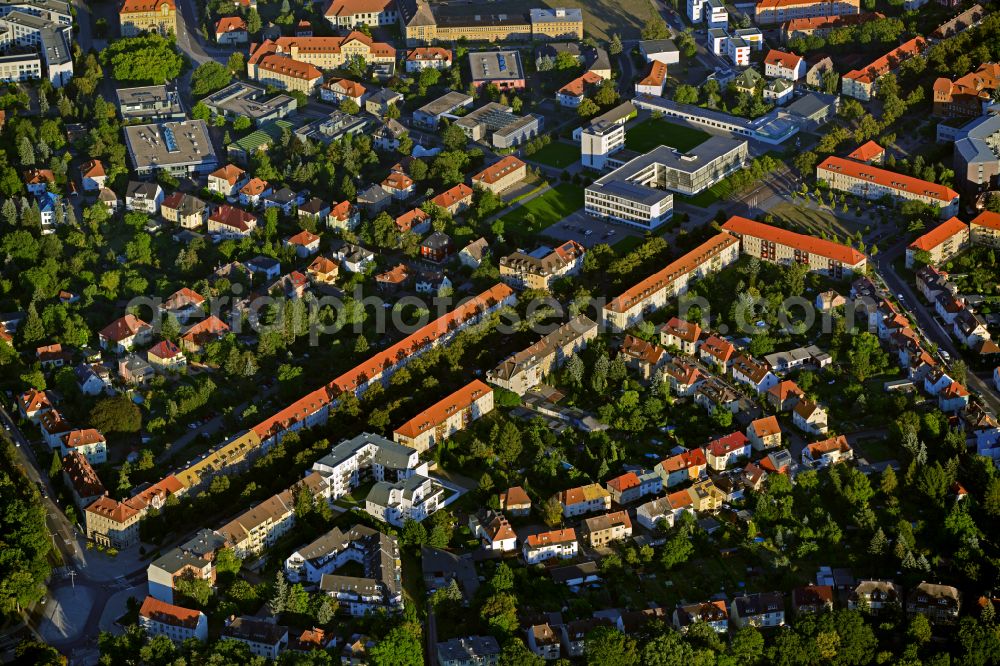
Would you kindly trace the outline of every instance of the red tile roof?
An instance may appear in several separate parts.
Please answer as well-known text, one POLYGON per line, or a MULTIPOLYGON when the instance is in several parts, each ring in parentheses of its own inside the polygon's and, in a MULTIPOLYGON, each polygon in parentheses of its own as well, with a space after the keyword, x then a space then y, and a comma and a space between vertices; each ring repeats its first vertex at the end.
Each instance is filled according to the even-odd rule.
POLYGON ((99 336, 112 342, 119 342, 135 335, 143 328, 150 328, 150 325, 132 314, 130 313, 113 322, 100 331, 99 336))
POLYGON ((1000 230, 1000 214, 989 211, 984 211, 972 220, 971 220, 970 225, 984 226, 996 230, 1000 230))
POLYGON ((209 178, 217 178, 222 179, 228 182, 230 186, 235 185, 238 181, 242 179, 245 174, 244 170, 232 164, 228 164, 228 165, 221 167, 209 175, 209 178))
POLYGON ((375 354, 348 371, 258 424, 253 429, 262 439, 266 438, 326 406, 342 392, 353 391, 402 359, 424 349, 480 313, 484 309, 507 299, 513 295, 512 289, 504 284, 496 284, 492 288, 465 302, 381 352, 375 354))
POLYGON ((791 53, 780 51, 775 49, 771 49, 766 56, 764 61, 766 65, 771 65, 794 71, 802 60, 802 56, 791 53))
POLYGON ((394 0, 333 0, 324 15, 329 17, 338 16, 350 17, 359 14, 376 14, 392 10, 396 7, 394 0))
POLYGON ((189 306, 199 307, 205 302, 205 298, 193 290, 187 287, 182 287, 170 296, 164 304, 164 308, 168 310, 175 310, 185 308, 189 306))
POLYGON ((452 54, 450 50, 439 47, 418 47, 411 50, 407 55, 407 61, 445 61, 450 63, 452 60, 452 54))
POLYGON ((667 76, 667 66, 664 62, 654 60, 650 64, 649 72, 635 85, 644 86, 661 86, 665 83, 667 76))
POLYGON ((782 402, 783 402, 792 396, 804 397, 804 394, 794 381, 790 380, 783 380, 768 390, 768 393, 773 395, 782 402))
POLYGON ((346 36, 328 37, 281 37, 273 41, 274 45, 279 52, 289 53, 294 48, 303 54, 316 53, 316 54, 341 53, 343 47, 348 45, 352 42, 358 42, 367 46, 374 56, 385 57, 395 57, 396 52, 394 48, 385 42, 376 42, 359 31, 353 31, 346 36))
POLYGON ((605 483, 610 490, 613 490, 619 492, 623 492, 631 488, 639 487, 641 485, 638 477, 635 472, 629 471, 622 475, 609 480, 605 483))
POLYGON ((515 156, 508 155, 487 167, 480 172, 472 176, 471 180, 473 184, 478 183, 492 184, 511 173, 526 166, 524 162, 515 156))
POLYGON ((144 618, 165 624, 192 629, 196 627, 201 615, 200 611, 185 608, 164 602, 151 596, 146 596, 138 614, 144 618))
POLYGON ((181 352, 177 345, 168 340, 163 340, 148 350, 147 355, 155 357, 164 360, 169 360, 181 355, 181 352))
POLYGON ((737 216, 732 216, 721 228, 739 236, 747 235, 783 245, 840 262, 851 267, 865 260, 865 255, 851 247, 830 241, 790 231, 737 216))
POLYGON ((70 431, 65 437, 65 444, 68 449, 74 449, 79 447, 92 445, 104 442, 106 442, 105 437, 96 429, 91 428, 89 429, 79 429, 70 431))
POLYGON ((749 444, 749 440, 743 432, 737 431, 730 434, 712 441, 706 447, 707 451, 714 456, 721 456, 743 448, 749 444))
POLYGON ((216 35, 219 35, 235 31, 247 31, 247 26, 246 22, 242 17, 236 16, 227 16, 221 18, 217 23, 215 29, 216 35))
POLYGON ((781 433, 781 429, 776 417, 772 415, 766 417, 760 418, 753 421, 751 425, 756 435, 762 438, 781 433))
POLYGON ((899 46, 871 63, 865 68, 851 71, 844 75, 844 78, 854 80, 868 84, 872 83, 879 77, 895 69, 905 60, 921 53, 927 46, 926 40, 922 37, 918 36, 899 46))
POLYGON ((366 92, 365 86, 360 83, 348 79, 328 80, 324 85, 324 87, 345 95, 352 98, 361 98, 366 92))
POLYGON ((414 226, 417 226, 430 219, 430 216, 420 208, 415 208, 395 218, 395 223, 399 231, 404 233, 411 231, 414 226))
POLYGON ((868 162, 884 154, 886 150, 874 141, 871 139, 857 148, 847 156, 848 158, 863 162, 868 162))
POLYGON ((697 342, 701 334, 701 328, 699 324, 681 319, 677 317, 673 317, 661 328, 661 333, 665 333, 689 343, 697 342))
POLYGON ((739 242, 736 238, 727 233, 720 233, 668 265, 663 269, 643 280, 612 300, 605 308, 615 312, 625 312, 639 302, 671 284, 682 275, 688 274, 727 248, 739 242))
POLYGON ((320 240, 320 236, 312 233, 307 230, 304 230, 287 239, 288 244, 293 245, 297 245, 305 247, 314 244, 320 240))
POLYGON ((168 6, 170 10, 176 10, 176 6, 174 0, 126 0, 119 10, 119 14, 140 13, 159 11, 164 4, 168 6))
POLYGON ((47 391, 43 391, 32 389, 20 395, 18 399, 19 405, 24 412, 29 413, 45 408, 51 409, 53 405, 51 398, 47 391))
POLYGON ((735 352, 735 346, 727 340, 716 335, 711 335, 701 344, 700 350, 707 353, 720 362, 727 363, 735 352))
POLYGON ((313 65, 284 56, 272 53, 260 53, 254 52, 251 57, 251 63, 264 70, 280 75, 307 81, 314 81, 322 78, 322 71, 313 65))
POLYGON ((209 220, 218 224, 234 228, 243 232, 249 232, 256 223, 257 218, 251 213, 227 204, 223 204, 210 216, 209 220))
POLYGON ((492 392, 492 388, 481 381, 476 379, 418 414, 395 430, 394 434, 408 438, 414 438, 445 421, 453 415, 462 411, 486 395, 492 392))
POLYGON ((500 503, 502 508, 510 509, 512 507, 527 505, 531 506, 531 499, 523 488, 519 486, 512 486, 505 492, 500 493, 500 503))
POLYGON ((557 545, 576 541, 576 534, 574 528, 565 528, 567 529, 555 530, 529 536, 526 540, 527 545, 532 548, 539 548, 551 545, 557 545))
POLYGON ((952 217, 916 239, 909 246, 910 249, 927 251, 931 251, 935 248, 954 236, 968 232, 970 227, 956 217, 952 217))
POLYGON ((558 92, 562 95, 577 97, 582 97, 588 88, 599 84, 603 81, 603 77, 591 71, 587 71, 582 75, 571 81, 562 87, 558 92))
POLYGON ((817 458, 826 453, 834 451, 846 452, 852 450, 844 435, 839 435, 822 441, 808 444, 807 448, 812 458, 817 458))
POLYGON ((384 188, 393 190, 406 191, 414 186, 414 181, 406 174, 398 172, 391 172, 381 183, 384 188))
POLYGON ((434 204, 446 209, 461 201, 470 200, 474 192, 467 184, 461 183, 436 196, 431 200, 434 204))
POLYGON ((80 170, 82 176, 85 177, 95 178, 104 177, 106 174, 104 167, 101 161, 97 160, 90 160, 81 165, 80 170))
POLYGON ((100 479, 85 456, 75 451, 71 451, 62 459, 62 470, 69 480, 79 498, 86 498, 104 495, 106 491, 100 479))
POLYGON ((215 315, 211 315, 205 319, 192 325, 181 337, 182 340, 200 345, 207 341, 220 337, 230 331, 229 326, 215 315))
POLYGON ((667 473, 688 469, 694 467, 699 467, 707 465, 707 461, 704 449, 699 448, 689 450, 671 457, 659 463, 667 473))
POLYGON ((666 350, 654 344, 640 338, 635 337, 630 334, 626 334, 621 349, 621 353, 648 364, 657 366, 666 354, 666 350))
POLYGON ((268 181, 255 177, 250 180, 240 189, 240 193, 249 196, 254 196, 261 195, 270 188, 268 181))

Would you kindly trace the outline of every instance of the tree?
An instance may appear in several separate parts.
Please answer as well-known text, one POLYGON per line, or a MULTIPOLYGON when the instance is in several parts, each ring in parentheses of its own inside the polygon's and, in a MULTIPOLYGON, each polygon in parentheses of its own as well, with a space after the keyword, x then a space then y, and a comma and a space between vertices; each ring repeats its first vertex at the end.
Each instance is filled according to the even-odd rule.
POLYGON ((100 398, 95 404, 90 413, 89 423, 93 427, 105 434, 114 433, 136 433, 142 428, 142 415, 138 407, 128 396, 122 395, 100 398))
POLYGON ((354 115, 360 112, 360 108, 358 104, 352 99, 348 98, 344 98, 340 104, 340 111, 347 114, 354 115))
POLYGON ((594 100, 598 105, 606 107, 616 103, 619 98, 619 94, 613 82, 609 79, 605 79, 600 85, 594 96, 594 100))
POLYGON ((500 437, 495 443, 497 455, 505 465, 511 465, 516 463, 522 449, 521 435, 516 425, 512 421, 507 421, 500 433, 500 437))
POLYGON ((578 66, 578 62, 574 56, 567 51, 561 51, 557 53, 554 63, 554 68, 557 70, 568 70, 576 68, 578 66))
POLYGON ((698 89, 693 86, 686 84, 679 84, 675 89, 673 98, 677 103, 686 104, 696 104, 698 100, 698 89))
POLYGON ((667 39, 670 37, 670 32, 664 19, 657 15, 647 21, 641 31, 641 36, 643 40, 667 39))
POLYGON ((990 479, 984 492, 983 505, 988 515, 995 517, 1000 516, 1000 477, 994 477, 990 479))
POLYGON ((316 610, 316 622, 322 626, 328 625, 333 620, 335 613, 335 608, 334 603, 329 596, 324 596, 316 610))
POLYGON ((286 605, 288 598, 289 590, 283 572, 279 570, 276 574, 273 593, 267 604, 269 610, 272 615, 278 615, 286 610, 286 605))
POLYGON ((602 666, 632 666, 639 663, 639 656, 636 641, 615 628, 609 627, 597 627, 586 636, 584 653, 587 665, 602 666))
POLYGON ((427 542, 427 531, 423 524, 408 518, 404 522, 401 533, 401 540, 404 546, 420 546, 427 542))
POLYGON ((206 580, 189 576, 183 576, 176 580, 174 587, 176 591, 195 602, 198 606, 202 607, 206 606, 211 595, 211 584, 206 580))
POLYGON ((173 37, 167 38, 155 33, 147 33, 136 37, 124 38, 111 42, 101 53, 101 60, 110 67, 114 78, 119 82, 130 83, 162 84, 179 76, 183 68, 184 59, 176 50, 173 37))
POLYGON ((623 50, 623 46, 619 36, 616 32, 615 34, 613 34, 609 44, 609 53, 612 55, 619 55, 623 50))
POLYGON ((406 624, 394 628, 380 641, 368 651, 369 661, 374 666, 422 666, 424 662, 423 643, 419 626, 406 624))
POLYGON ((550 527, 554 527, 560 524, 562 520, 563 512, 562 506, 557 496, 553 495, 541 506, 541 516, 545 524, 550 527))
POLYGON ((520 638, 511 637, 504 645, 499 656, 498 666, 545 666, 546 662, 543 658, 531 651, 520 638))
POLYGON ((453 124, 449 124, 441 133, 441 139, 447 151, 458 151, 464 149, 468 140, 461 128, 457 125, 453 124))
POLYGON ((490 629, 503 635, 513 635, 519 627, 516 604, 517 598, 512 593, 501 593, 490 596, 485 600, 480 609, 480 617, 488 625, 490 629))
POLYGON ((588 97, 584 97, 580 102, 580 106, 576 107, 576 114, 582 118, 590 118, 597 115, 601 111, 601 107, 597 106, 596 102, 588 97))
POLYGON ((888 364, 888 357, 882 350, 878 339, 874 334, 863 332, 852 337, 851 349, 848 353, 851 372, 859 382, 864 382, 867 378, 884 370, 888 364))
POLYGON ((665 569, 669 570, 687 561, 687 560, 694 551, 694 547, 688 535, 679 532, 667 540, 662 549, 661 554, 661 562, 665 569))
POLYGON ((888 541, 883 529, 879 527, 872 539, 869 546, 869 554, 878 555, 884 553, 888 545, 888 541))
POLYGON ((494 593, 508 592, 514 589, 514 577, 513 572, 508 564, 501 562, 497 566, 490 580, 490 586, 494 593))
POLYGON ((244 56, 242 52, 237 51, 230 56, 227 63, 227 67, 232 74, 239 75, 243 74, 246 68, 244 56))
POLYGON ((44 324, 38 312, 34 301, 32 301, 28 307, 25 319, 19 330, 21 343, 26 345, 32 343, 40 341, 45 337, 46 333, 44 324))
POLYGON ((207 95, 223 88, 231 82, 232 78, 230 69, 216 61, 208 61, 196 67, 191 77, 191 93, 197 97, 207 95))
POLYGON ((262 26, 262 21, 258 12, 255 8, 251 8, 248 13, 246 19, 247 31, 250 35, 254 35, 260 31, 262 26))

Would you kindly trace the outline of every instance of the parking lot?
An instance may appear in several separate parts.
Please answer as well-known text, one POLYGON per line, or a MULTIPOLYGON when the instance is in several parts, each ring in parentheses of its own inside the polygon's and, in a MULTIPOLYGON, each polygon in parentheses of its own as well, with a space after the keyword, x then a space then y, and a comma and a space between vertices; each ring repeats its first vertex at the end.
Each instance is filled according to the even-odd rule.
POLYGON ((546 235, 559 240, 573 240, 588 248, 601 243, 613 244, 627 236, 642 237, 643 233, 639 230, 620 224, 612 223, 591 217, 581 210, 568 216, 559 222, 552 225, 545 230, 546 235))

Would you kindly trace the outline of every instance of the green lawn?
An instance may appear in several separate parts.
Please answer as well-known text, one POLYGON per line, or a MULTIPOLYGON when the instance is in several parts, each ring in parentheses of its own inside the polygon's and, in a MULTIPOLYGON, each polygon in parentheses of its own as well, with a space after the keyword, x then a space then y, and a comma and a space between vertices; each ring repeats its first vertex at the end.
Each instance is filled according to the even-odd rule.
POLYGON ((501 218, 508 230, 515 230, 526 233, 534 233, 546 228, 581 208, 584 202, 584 188, 568 183, 562 183, 520 206, 515 208, 501 218), (529 214, 533 216, 533 221, 526 218, 529 214))
POLYGON ((629 149, 644 153, 649 151, 661 145, 666 145, 683 152, 687 152, 710 138, 710 134, 700 130, 669 122, 661 118, 651 118, 627 130, 625 146, 629 149))
POLYGON ((529 161, 535 161, 556 168, 564 168, 572 164, 580 159, 580 147, 566 143, 555 141, 545 146, 529 156, 526 156, 529 161))
POLYGON ((613 244, 612 248, 619 257, 627 254, 643 243, 644 238, 640 236, 626 236, 613 244))

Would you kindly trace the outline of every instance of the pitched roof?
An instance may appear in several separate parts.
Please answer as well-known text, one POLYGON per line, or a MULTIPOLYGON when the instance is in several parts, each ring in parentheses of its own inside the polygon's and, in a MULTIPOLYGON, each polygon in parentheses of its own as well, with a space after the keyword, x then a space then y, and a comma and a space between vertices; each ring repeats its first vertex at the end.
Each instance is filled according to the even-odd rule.
POLYGON ((867 162, 880 156, 885 154, 885 149, 874 141, 870 140, 861 145, 848 155, 848 158, 863 162, 867 162))
POLYGON ((164 624, 192 629, 196 627, 202 614, 200 611, 185 608, 164 602, 152 596, 146 596, 138 614, 144 618, 164 624))
POLYGON ((954 236, 968 231, 969 227, 962 221, 956 217, 951 218, 933 228, 913 241, 908 247, 915 250, 931 251, 935 248, 954 236))
POLYGON ((447 208, 461 201, 471 198, 474 192, 467 184, 461 183, 434 197, 431 202, 443 208, 447 208))
POLYGON ((488 166, 480 172, 472 176, 470 180, 474 183, 480 183, 493 184, 508 174, 525 166, 525 162, 513 155, 508 155, 488 166))
POLYGON ((635 85, 646 86, 661 86, 665 83, 667 76, 667 65, 661 61, 655 60, 650 63, 650 68, 647 74, 635 85))
POLYGON ((817 402, 802 397, 793 409, 794 412, 804 419, 808 420, 812 415, 818 411, 822 411, 822 409, 817 402))
POLYGON ((700 347, 701 351, 707 353, 719 361, 724 363, 729 361, 729 360, 735 352, 735 346, 727 340, 717 335, 711 335, 704 341, 700 347))
POLYGON ((449 62, 452 60, 452 54, 450 50, 440 47, 418 47, 409 51, 407 55, 407 60, 412 61, 443 60, 449 62))
POLYGON ((659 463, 667 473, 688 469, 692 467, 699 467, 707 465, 707 461, 704 449, 700 448, 695 448, 673 456, 659 463))
POLYGON ((727 435, 713 440, 706 446, 706 450, 713 456, 722 456, 745 447, 749 445, 749 441, 743 432, 737 431, 727 435))
POLYGON ((216 35, 222 34, 235 31, 247 31, 247 26, 246 22, 241 16, 225 16, 218 21, 215 28, 216 35))
POLYGON ((862 69, 853 70, 844 75, 845 78, 868 84, 872 83, 879 77, 891 71, 897 67, 905 60, 921 53, 927 46, 927 41, 922 37, 918 36, 908 41, 877 59, 862 69))
POLYGON ((453 415, 462 411, 487 394, 492 393, 492 389, 482 381, 476 379, 458 390, 424 410, 395 430, 394 434, 408 438, 414 438, 442 423, 453 415))
MULTIPOLYGON (((866 256, 855 249, 845 245, 807 235, 794 232, 751 220, 738 216, 733 216, 721 227, 739 236, 747 235, 773 242, 838 261, 846 265, 853 266, 864 260, 866 256)), ((853 166, 858 163, 841 160, 853 166)), ((834 158, 830 157, 823 164, 834 158)), ((860 165, 866 168, 872 168, 865 165, 860 165)))
POLYGON ((80 170, 82 177, 97 178, 107 176, 102 162, 100 160, 92 159, 81 165, 80 170))
POLYGON ((605 308, 615 312, 625 312, 642 300, 649 297, 673 282, 682 275, 690 273, 726 249, 738 243, 738 239, 727 233, 719 233, 654 274, 636 284, 615 298, 605 308))
POLYGON ((413 227, 418 225, 430 219, 430 216, 420 208, 415 208, 395 218, 395 223, 399 231, 403 232, 407 232, 411 231, 413 227))
POLYGON ((580 97, 584 95, 587 89, 591 86, 595 86, 605 79, 592 71, 586 71, 582 75, 571 81, 558 90, 559 94, 569 96, 580 97))
POLYGON ((840 435, 821 441, 808 444, 807 448, 812 458, 817 458, 829 452, 838 451, 845 453, 852 450, 844 435, 840 435))
POLYGON ((175 310, 184 308, 190 306, 200 307, 205 302, 205 298, 193 290, 187 287, 181 287, 169 297, 164 304, 164 308, 168 310, 175 310))
POLYGON ((142 329, 146 328, 150 328, 150 325, 129 312, 124 316, 113 322, 100 331, 99 336, 107 340, 114 342, 119 342, 135 335, 142 329))
POLYGON ((331 17, 340 16, 349 17, 358 14, 376 14, 392 10, 395 6, 394 0, 333 0, 325 12, 325 16, 331 17))
POLYGON ((339 264, 331 259, 323 256, 317 256, 312 262, 307 269, 307 272, 313 272, 323 274, 327 274, 339 270, 339 264))
POLYGON ((790 380, 783 380, 768 390, 768 393, 774 396, 783 402, 792 396, 804 397, 804 394, 794 381, 790 380))
POLYGON ((586 485, 561 491, 558 495, 559 501, 565 506, 571 506, 577 504, 610 497, 608 491, 596 483, 586 485))
POLYGON ((500 503, 502 508, 507 508, 524 505, 531 505, 531 500, 525 490, 520 486, 512 486, 507 491, 500 494, 500 503))
POLYGON ((261 195, 271 187, 268 182, 260 178, 254 177, 247 182, 240 190, 240 194, 244 194, 251 196, 261 195))
POLYGON ((155 345, 147 351, 147 356, 153 356, 160 359, 167 360, 174 358, 182 354, 176 344, 168 340, 163 340, 155 345))
POLYGON ((174 0, 125 0, 119 10, 119 14, 142 13, 157 11, 164 5, 168 6, 170 10, 176 10, 176 6, 174 0))
POLYGON ((300 232, 287 239, 287 243, 291 245, 308 246, 319 241, 321 237, 306 230, 300 232))
POLYGON ((802 56, 791 53, 780 51, 775 49, 771 49, 764 59, 765 65, 770 65, 779 66, 785 69, 794 70, 798 67, 802 60, 802 56))
POLYGON ((989 211, 984 211, 974 218, 970 223, 970 225, 983 226, 1000 231, 1000 214, 989 211))
POLYGON ((697 341, 701 333, 701 328, 699 324, 695 322, 689 322, 677 317, 673 317, 662 327, 661 332, 677 337, 686 342, 693 343, 697 341))
POLYGON ((911 194, 929 197, 935 199, 945 205, 949 204, 958 197, 958 193, 946 186, 934 183, 843 158, 830 156, 817 166, 817 173, 821 170, 831 171, 871 182, 886 187, 911 194))
POLYGON ((567 529, 554 530, 533 535, 527 537, 525 542, 529 548, 540 548, 552 545, 557 545, 576 541, 576 534, 574 528, 565 528, 567 529))
POLYGON ((591 532, 607 530, 619 525, 623 525, 626 529, 631 529, 632 525, 627 511, 618 511, 588 518, 584 520, 584 524, 586 531, 591 532))
POLYGON ((776 417, 773 415, 757 419, 752 422, 751 426, 757 436, 762 438, 781 433, 781 429, 776 417))
POLYGON ((229 332, 229 326, 215 315, 210 316, 194 324, 185 331, 180 339, 198 344, 204 341, 219 337, 229 332))
POLYGON ((636 472, 630 471, 617 477, 611 479, 606 482, 607 487, 612 490, 619 492, 623 492, 631 488, 640 487, 641 483, 636 472))
POLYGON ((19 405, 24 412, 29 413, 45 408, 52 408, 53 404, 51 397, 48 392, 34 389, 30 389, 18 397, 19 405))
POLYGON ((252 214, 239 208, 227 204, 223 204, 210 216, 209 220, 215 223, 234 228, 244 232, 249 232, 256 223, 257 218, 252 214))
POLYGON ((99 515, 115 523, 124 524, 136 517, 141 511, 122 502, 118 502, 111 498, 106 496, 102 496, 86 507, 85 511, 99 515))
POLYGON ((627 334, 626 335, 621 348, 621 353, 648 364, 657 366, 666 354, 666 350, 659 346, 637 337, 627 334))
POLYGON ((765 380, 770 370, 766 362, 762 363, 745 354, 738 354, 733 362, 732 369, 734 375, 738 373, 743 375, 749 379, 753 384, 758 385, 765 380))
POLYGON ((331 80, 327 81, 323 87, 330 89, 335 89, 339 92, 353 98, 357 98, 361 97, 366 93, 366 89, 364 85, 349 79, 343 78, 344 79, 331 80))
POLYGON ((216 178, 225 180, 232 186, 242 179, 245 174, 244 170, 232 164, 228 164, 209 174, 209 178, 216 178))

